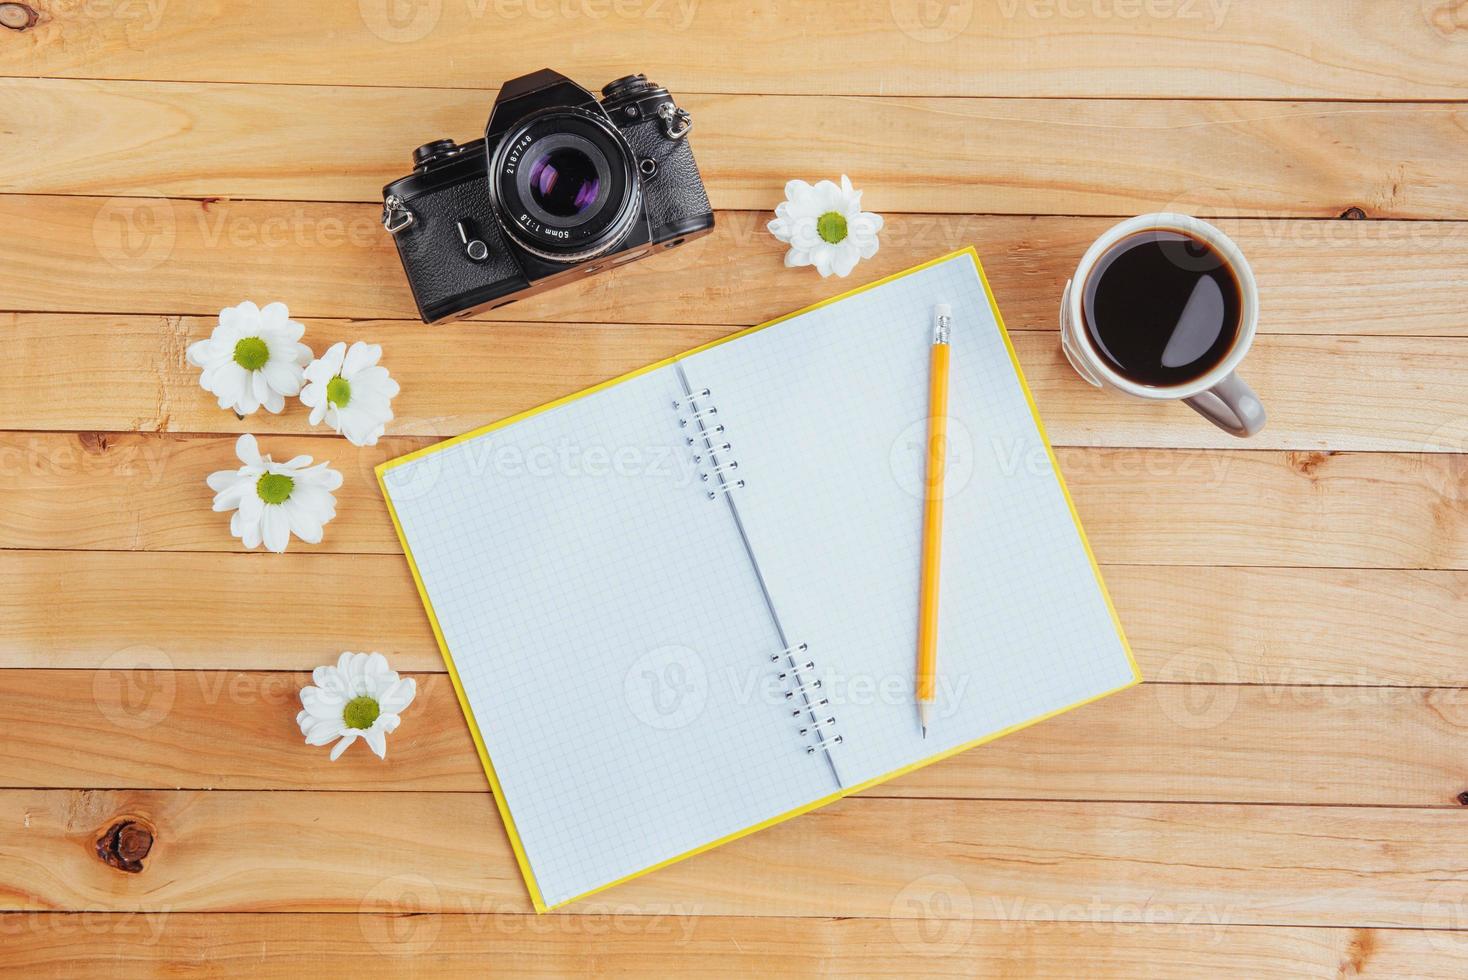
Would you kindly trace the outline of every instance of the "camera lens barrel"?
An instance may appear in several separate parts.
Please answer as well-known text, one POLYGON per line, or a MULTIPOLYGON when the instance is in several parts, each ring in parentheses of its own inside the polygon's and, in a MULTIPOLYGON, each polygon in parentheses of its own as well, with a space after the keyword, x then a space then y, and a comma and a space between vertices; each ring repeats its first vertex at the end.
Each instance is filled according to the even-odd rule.
POLYGON ((568 263, 583 261, 609 251, 625 238, 641 212, 641 191, 636 158, 624 135, 602 115, 581 108, 553 108, 530 114, 503 135, 488 161, 488 180, 495 213, 506 233, 524 249, 548 261, 568 263))

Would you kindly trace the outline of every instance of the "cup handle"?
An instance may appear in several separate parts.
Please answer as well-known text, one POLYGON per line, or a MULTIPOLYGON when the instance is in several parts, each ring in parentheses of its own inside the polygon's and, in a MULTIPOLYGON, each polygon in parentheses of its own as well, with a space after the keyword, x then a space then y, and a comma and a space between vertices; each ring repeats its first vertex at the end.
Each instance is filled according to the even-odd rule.
POLYGON ((1251 388, 1234 371, 1212 388, 1197 395, 1183 399, 1185 403, 1205 418, 1234 436, 1249 437, 1260 431, 1266 423, 1267 415, 1262 403, 1251 388))

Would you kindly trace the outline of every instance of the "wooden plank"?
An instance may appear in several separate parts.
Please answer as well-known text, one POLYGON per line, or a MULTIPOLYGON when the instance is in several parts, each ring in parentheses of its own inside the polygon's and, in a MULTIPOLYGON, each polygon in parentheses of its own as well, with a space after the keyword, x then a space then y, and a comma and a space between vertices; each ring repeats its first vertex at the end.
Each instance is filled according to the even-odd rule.
POLYGON ((1133 564, 1198 564, 1348 567, 1468 568, 1468 455, 1291 453, 1204 451, 1061 449, 1057 454, 1087 533, 1102 561, 1133 564))
MULTIPOLYGON (((443 667, 404 561, 396 555, 329 556, 289 552, 284 556, 125 552, 0 551, 0 667, 91 668, 107 665, 118 653, 141 647, 175 669, 309 670, 339 649, 382 650, 402 671, 439 672, 443 667), (242 594, 256 613, 248 629, 240 629, 237 617, 242 594)), ((1102 570, 1144 674, 1150 680, 1255 684, 1438 687, 1468 686, 1468 616, 1468 572, 1381 569, 1177 567, 1110 565, 1102 570)))
MULTIPOLYGON (((1168 210, 1210 215, 1335 216, 1356 205, 1377 218, 1461 218, 1468 200, 1461 176, 1461 137, 1468 111, 1456 104, 1218 102, 1143 100, 840 98, 695 94, 682 100, 697 121, 694 151, 715 208, 772 208, 791 177, 818 178, 842 156, 862 165, 852 178, 866 191, 865 205, 880 211, 1122 215, 1168 210)), ((491 94, 481 91, 22 79, 0 80, 0 126, 17 135, 21 145, 0 164, 0 191, 17 193, 250 198, 381 203, 381 185, 409 172, 412 148, 433 138, 481 136, 491 94), (268 119, 274 142, 290 152, 260 154, 257 133, 268 119)))
POLYGON ((1268 685, 1295 684, 1436 686, 1457 687, 1468 684, 1468 667, 1460 652, 1468 647, 1468 574, 1457 572, 1312 568, 1180 568, 1108 565, 1102 571, 1145 677, 1155 681, 1186 682, 1216 681, 1268 685))
MULTIPOLYGON (((1466 788, 1460 765, 1468 738, 1468 695, 1459 690, 1362 687, 1247 686, 1163 683, 1122 694, 870 790, 866 795, 968 799, 1076 799, 1405 806, 1452 805, 1466 788)), ((294 722, 305 672, 172 671, 154 649, 121 650, 101 671, 0 670, 0 699, 10 726, 0 786, 58 788, 403 791, 484 792, 487 784, 451 686, 443 673, 418 674, 419 695, 390 741, 387 767, 361 745, 332 763, 324 750, 305 747, 294 722)), ((831 694, 837 712, 845 699, 862 696, 855 688, 831 694)))
MULTIPOLYGON (((1468 569, 1468 454, 1360 453, 1060 448, 1058 458, 1100 561, 1119 564, 1468 569)), ((238 466, 231 436, 68 433, 0 433, 0 548, 150 551, 238 551, 225 515, 210 512, 212 494, 203 481, 211 471, 238 466)), ((281 460, 302 453, 331 462, 345 477, 337 496, 338 513, 320 545, 293 544, 297 552, 394 553, 400 550, 371 471, 375 464, 433 442, 415 437, 386 437, 375 447, 358 449, 336 436, 277 436, 264 439, 261 450, 281 460)), ((1002 447, 976 447, 975 451, 999 451, 1002 467, 1049 467, 1043 453, 1016 458, 1002 447)), ((522 461, 490 459, 509 478, 535 478, 522 461)), ((599 457, 573 453, 556 463, 580 472, 599 457)))
POLYGON ((345 649, 382 651, 402 671, 443 671, 443 665, 405 561, 398 555, 359 555, 348 558, 292 551, 284 555, 90 552, 0 551, 0 618, 7 626, 0 634, 0 668, 25 667, 69 668, 102 667, 131 651, 179 669, 222 669, 309 670, 345 649), (249 629, 241 629, 239 615, 243 596, 253 611, 249 629))
MULTIPOLYGON (((400 321, 322 323, 312 320, 304 340, 319 352, 337 340, 363 338, 384 345, 387 363, 404 390, 394 404, 393 432, 449 436, 483 425, 719 337, 726 328, 655 325, 504 323, 483 332, 400 321)), ((190 342, 207 336, 216 322, 210 318, 108 317, 28 314, 10 316, 13 355, 0 368, 0 415, 12 429, 127 431, 309 433, 308 412, 294 402, 281 416, 262 413, 240 421, 198 385, 199 372, 179 354, 190 342), (67 382, 80 375, 95 381, 84 386, 67 382)), ((1271 424, 1248 444, 1251 448, 1324 449, 1347 451, 1468 451, 1468 338, 1343 338, 1268 336, 1259 340, 1245 371, 1272 414, 1271 424)), ((1238 440, 1202 422, 1182 405, 1123 400, 1084 385, 1065 360, 1053 329, 1042 333, 1016 332, 1015 345, 1053 442, 1061 445, 1237 448, 1238 440)))
MULTIPOLYGON (((1444 338, 1330 338, 1289 336, 1260 338, 1240 371, 1265 404, 1271 416, 1265 430, 1247 442, 1250 449, 1328 449, 1334 451, 1427 451, 1468 452, 1468 341, 1444 338)), ((1057 334, 1017 333, 1014 343, 1027 380, 1034 394, 1048 434, 1056 445, 1124 447, 1191 448, 1196 447, 1239 448, 1240 440, 1202 421, 1183 405, 1165 402, 1138 402, 1092 388, 1080 381, 1061 350, 1057 334)))
MULTIPOLYGON (((297 317, 417 318, 392 241, 378 224, 381 209, 363 205, 221 201, 181 201, 0 195, 0 219, 15 232, 0 241, 0 258, 10 272, 1 304, 15 310, 217 315, 219 308, 252 297, 261 302, 283 297, 297 317)), ((768 213, 725 211, 709 239, 534 298, 485 316, 505 321, 663 323, 746 325, 766 320, 968 244, 977 245, 1010 329, 1052 329, 1064 284, 1089 243, 1113 223, 1106 218, 888 214, 880 252, 846 280, 824 280, 808 269, 784 270, 783 247, 763 229, 768 213)), ((1468 222, 1244 219, 1218 222, 1250 256, 1260 285, 1263 332, 1468 336, 1461 297, 1468 284, 1468 222)), ((454 336, 470 336, 476 325, 463 324, 454 336)))
MULTIPOLYGON (((384 362, 403 388, 393 404, 392 432, 428 436, 453 435, 526 410, 726 335, 729 327, 602 324, 504 323, 485 329, 426 326, 417 321, 310 321, 303 341, 320 354, 337 340, 364 340, 384 346, 384 362)), ((207 337, 217 324, 217 317, 99 317, 74 314, 9 314, 6 335, 17 339, 17 360, 0 368, 0 416, 14 429, 202 432, 311 433, 309 410, 293 399, 280 416, 261 411, 241 421, 199 385, 199 369, 189 364, 183 353, 191 342, 207 337), (66 386, 63 376, 93 379, 84 386, 66 386)))
MULTIPOLYGON (((882 917, 920 921, 936 901, 970 911, 975 920, 1005 921, 1079 900, 1108 922, 1151 921, 1456 928, 1468 894, 1462 809, 1110 803, 1068 803, 877 799, 847 799, 567 907, 561 915, 728 915, 882 917)), ((16 832, 0 840, 0 907, 13 910, 394 912, 405 893, 468 911, 528 912, 528 899, 489 794, 0 790, 0 818, 16 832), (98 860, 94 841, 123 819, 151 827, 155 841, 140 873, 124 873, 98 860)))
MULTIPOLYGON (((239 542, 228 536, 229 515, 211 512, 213 495, 205 481, 210 472, 239 467, 232 437, 34 433, 0 433, 0 547, 112 550, 180 550, 237 551, 239 542)), ((271 437, 261 441, 261 451, 282 460, 304 453, 319 462, 328 462, 344 476, 343 486, 336 492, 337 515, 321 545, 297 547, 298 552, 395 553, 400 549, 372 470, 379 463, 436 440, 405 437, 384 438, 376 447, 358 449, 335 435, 271 437)))
POLYGON ((549 918, 508 913, 408 913, 418 895, 407 895, 398 914, 2 913, 0 926, 10 967, 32 978, 70 978, 80 971, 171 977, 205 970, 210 975, 296 980, 303 962, 331 962, 355 976, 483 977, 486 962, 508 975, 648 977, 679 975, 923 976, 1006 979, 1018 976, 1083 977, 1105 980, 1221 976, 1279 980, 1343 977, 1458 977, 1468 970, 1468 944, 1459 932, 1437 930, 1225 925, 1205 922, 1117 923, 1101 913, 1087 913, 1085 900, 1055 902, 1009 921, 973 921, 935 907, 919 921, 845 918, 561 916, 549 918))
POLYGON ((1239 98, 1465 98, 1462 26, 1449 4, 1434 2, 1401 6, 1358 0, 1330 0, 1301 8, 1252 0, 1213 2, 1059 4, 1029 0, 930 7, 917 0, 859 0, 834 11, 825 4, 791 4, 765 10, 675 0, 563 3, 509 0, 396 7, 381 0, 332 6, 307 16, 288 0, 265 0, 243 8, 228 4, 63 3, 58 0, 29 0, 42 19, 24 34, 8 34, 0 51, 0 74, 123 78, 387 85, 482 86, 542 66, 552 53, 557 67, 592 88, 634 69, 651 71, 677 93, 700 91, 764 93, 1216 97, 1239 98), (751 50, 760 53, 757 71, 746 60, 751 50), (590 43, 611 33, 616 44, 590 43))

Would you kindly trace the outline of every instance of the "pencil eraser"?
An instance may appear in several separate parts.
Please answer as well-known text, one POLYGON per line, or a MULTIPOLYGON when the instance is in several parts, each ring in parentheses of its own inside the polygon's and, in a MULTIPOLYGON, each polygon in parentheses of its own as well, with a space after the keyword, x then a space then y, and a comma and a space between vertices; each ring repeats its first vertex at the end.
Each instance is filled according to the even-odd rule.
POLYGON ((951 319, 952 313, 951 306, 948 304, 936 304, 934 310, 935 317, 950 317, 951 319))

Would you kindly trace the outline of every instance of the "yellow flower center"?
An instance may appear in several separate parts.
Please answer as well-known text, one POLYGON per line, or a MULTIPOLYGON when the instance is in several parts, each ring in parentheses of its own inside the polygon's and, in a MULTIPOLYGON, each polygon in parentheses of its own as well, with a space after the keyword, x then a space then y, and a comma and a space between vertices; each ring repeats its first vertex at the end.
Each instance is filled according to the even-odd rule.
POLYGON ((257 495, 267 504, 279 505, 285 502, 290 496, 293 490, 294 482, 292 478, 283 474, 267 473, 261 476, 257 482, 257 495))
POLYGON ((376 700, 367 696, 361 696, 353 699, 347 703, 343 711, 343 720, 347 727, 362 730, 369 729, 379 716, 380 708, 376 700))
POLYGON ((258 337, 246 337, 238 341, 235 347, 233 357, 236 363, 248 371, 254 371, 263 367, 269 361, 269 350, 265 342, 258 337))
POLYGON ((847 222, 844 216, 838 212, 831 211, 823 214, 817 219, 817 230, 821 239, 830 244, 838 244, 846 238, 848 233, 847 222))
POLYGON ((326 391, 326 396, 329 404, 340 409, 348 404, 351 398, 351 385, 346 379, 337 375, 328 381, 326 391))

